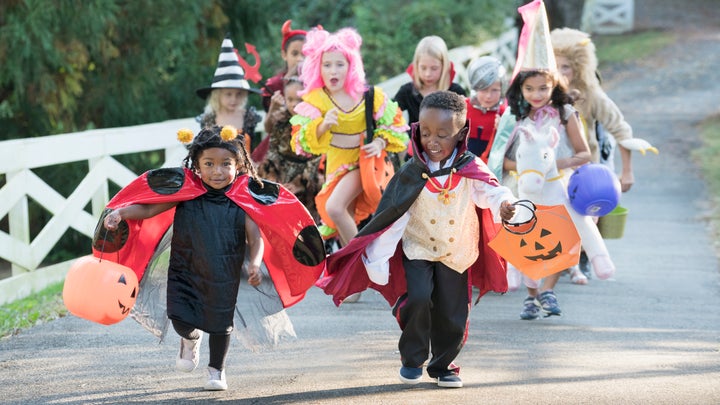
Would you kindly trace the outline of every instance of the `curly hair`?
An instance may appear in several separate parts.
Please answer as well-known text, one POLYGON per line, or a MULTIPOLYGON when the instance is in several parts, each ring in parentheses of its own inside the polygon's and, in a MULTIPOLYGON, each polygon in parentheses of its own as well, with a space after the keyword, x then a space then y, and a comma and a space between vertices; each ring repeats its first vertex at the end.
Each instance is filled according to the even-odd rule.
POLYGON ((521 70, 517 75, 510 85, 506 94, 508 102, 511 112, 516 118, 519 121, 529 116, 530 109, 522 93, 522 84, 529 78, 537 76, 542 76, 551 80, 553 87, 550 99, 550 104, 559 110, 561 120, 565 125, 566 121, 561 117, 565 117, 564 105, 569 104, 573 104, 573 100, 570 96, 564 81, 559 78, 559 72, 537 69, 531 70, 521 70))
POLYGON ((348 70, 343 89, 354 99, 359 99, 365 90, 365 73, 360 51, 363 40, 354 28, 343 28, 332 34, 322 28, 315 28, 308 32, 302 50, 305 57, 301 67, 300 78, 306 87, 299 95, 303 95, 317 88, 321 88, 325 85, 321 76, 322 57, 325 52, 341 52, 348 62, 348 70))
POLYGON ((245 138, 244 134, 239 134, 233 139, 229 141, 224 141, 221 136, 222 127, 216 125, 202 129, 187 147, 188 153, 183 161, 183 165, 187 168, 193 171, 199 170, 198 161, 202 152, 207 149, 214 148, 221 148, 230 151, 235 157, 238 163, 238 167, 246 172, 249 172, 249 176, 259 183, 262 184, 244 146, 245 138))
POLYGON ((448 111, 453 114, 454 124, 459 127, 464 127, 466 122, 467 114, 467 107, 464 96, 463 96, 451 91, 437 91, 431 93, 424 97, 420 105, 420 111, 427 109, 436 109, 448 111))

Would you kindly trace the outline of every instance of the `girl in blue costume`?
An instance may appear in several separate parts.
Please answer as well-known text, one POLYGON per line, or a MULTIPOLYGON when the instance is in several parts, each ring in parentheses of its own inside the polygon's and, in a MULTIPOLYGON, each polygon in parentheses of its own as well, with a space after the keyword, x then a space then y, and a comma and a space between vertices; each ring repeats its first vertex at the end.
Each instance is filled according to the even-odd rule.
MULTIPOLYGON (((283 222, 294 222, 286 216, 297 214, 286 206, 282 208, 286 215, 283 221, 269 219, 263 214, 264 206, 272 207, 273 202, 286 199, 291 203, 299 204, 289 192, 272 183, 259 181, 243 144, 243 139, 232 126, 214 127, 203 129, 193 140, 191 131, 181 130, 178 137, 186 141, 192 139, 184 164, 186 169, 162 169, 146 173, 119 193, 111 202, 101 222, 107 230, 121 232, 127 236, 127 242, 118 251, 118 261, 132 262, 123 249, 143 251, 144 231, 169 218, 167 213, 174 211, 170 261, 167 282, 167 316, 182 339, 175 366, 181 371, 192 372, 199 364, 199 348, 203 332, 209 333, 210 358, 208 366, 209 378, 204 388, 208 390, 226 390, 225 365, 243 269, 247 271, 249 284, 256 288, 262 281, 261 263, 265 260, 271 277, 291 291, 284 294, 287 305, 297 302, 321 272, 324 253, 320 236, 306 210, 301 210, 297 223, 306 225, 300 232, 282 229, 283 222), (271 261, 265 253, 274 247, 264 241, 269 238, 277 249, 275 232, 303 234, 299 239, 314 242, 315 254, 296 254, 295 262, 282 258, 271 261), (306 281, 297 284, 298 277, 282 271, 283 267, 299 269, 305 263, 306 281), (249 170, 251 180, 244 173, 249 170)), ((307 253, 314 245, 299 247, 296 242, 291 248, 299 248, 307 253)), ((113 237, 113 241, 125 239, 113 237)))

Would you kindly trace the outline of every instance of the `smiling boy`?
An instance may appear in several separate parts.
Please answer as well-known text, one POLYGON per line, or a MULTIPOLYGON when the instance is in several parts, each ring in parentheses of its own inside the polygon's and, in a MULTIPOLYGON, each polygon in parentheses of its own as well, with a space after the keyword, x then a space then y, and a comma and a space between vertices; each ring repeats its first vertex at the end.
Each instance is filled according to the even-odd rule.
POLYGON ((471 297, 471 285, 478 287, 481 295, 489 291, 507 292, 505 264, 486 244, 495 234, 493 223, 501 219, 510 220, 515 212, 512 203, 516 200, 509 189, 500 185, 482 161, 467 150, 466 143, 469 125, 466 119, 466 104, 463 97, 450 91, 439 91, 428 95, 422 100, 418 123, 413 125, 411 141, 418 152, 392 179, 373 218, 348 245, 328 258, 328 275, 317 283, 339 305, 345 297, 370 287, 380 291, 391 305, 402 330, 399 344, 402 366, 398 377, 405 384, 418 384, 422 378, 422 367, 429 356, 427 371, 440 387, 462 388, 458 367, 453 364, 465 341, 471 297))

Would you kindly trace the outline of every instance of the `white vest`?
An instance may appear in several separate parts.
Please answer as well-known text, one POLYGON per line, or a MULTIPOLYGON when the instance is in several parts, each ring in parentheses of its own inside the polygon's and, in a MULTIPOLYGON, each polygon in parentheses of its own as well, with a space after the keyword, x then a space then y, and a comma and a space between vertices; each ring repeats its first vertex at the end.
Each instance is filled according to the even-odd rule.
POLYGON ((479 229, 479 222, 472 196, 472 187, 470 179, 462 178, 457 187, 450 191, 454 196, 447 205, 438 199, 438 193, 433 193, 425 187, 409 210, 410 218, 402 238, 403 250, 408 259, 415 260, 439 261, 459 273, 465 272, 477 259, 479 255, 478 245, 480 236, 479 229))

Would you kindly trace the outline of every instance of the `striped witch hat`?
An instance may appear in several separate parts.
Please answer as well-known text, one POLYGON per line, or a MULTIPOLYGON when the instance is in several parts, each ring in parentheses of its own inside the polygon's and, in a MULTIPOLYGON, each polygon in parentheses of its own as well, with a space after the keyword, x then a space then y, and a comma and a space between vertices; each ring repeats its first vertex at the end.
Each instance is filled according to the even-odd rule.
POLYGON ((218 58, 218 62, 211 86, 196 90, 197 95, 205 100, 213 89, 234 88, 241 89, 260 94, 260 90, 251 87, 245 77, 245 73, 239 62, 238 58, 234 50, 234 46, 228 33, 222 43, 221 50, 218 58))

